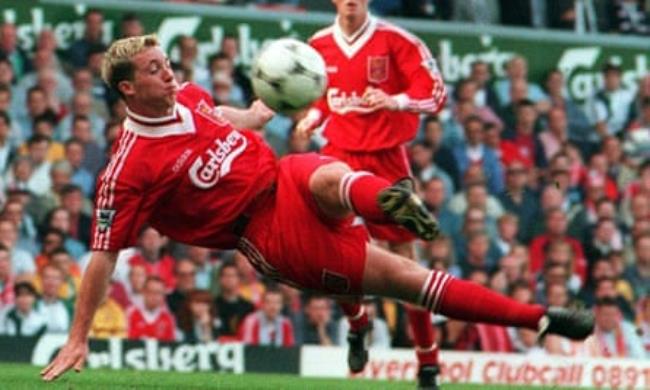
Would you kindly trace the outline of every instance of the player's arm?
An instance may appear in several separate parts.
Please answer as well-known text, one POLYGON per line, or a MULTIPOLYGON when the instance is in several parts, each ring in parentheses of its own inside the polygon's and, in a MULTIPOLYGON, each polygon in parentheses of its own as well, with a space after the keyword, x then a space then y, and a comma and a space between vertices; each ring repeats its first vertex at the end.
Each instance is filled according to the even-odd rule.
MULTIPOLYGON (((314 130, 321 126, 331 113, 327 99, 327 92, 329 85, 325 88, 325 94, 315 101, 302 118, 298 122, 295 129, 296 133, 302 136, 311 136, 314 130)), ((317 50, 319 49, 313 45, 310 40, 310 44, 317 50)))
POLYGON ((248 109, 242 109, 226 106, 219 106, 215 109, 219 110, 221 115, 233 125, 233 127, 240 129, 245 129, 262 130, 264 126, 275 114, 272 110, 265 105, 261 100, 256 100, 248 109))
POLYGON ((94 315, 106 292, 114 269, 118 252, 94 251, 91 256, 91 260, 83 277, 78 298, 75 309, 74 319, 68 340, 52 363, 40 372, 42 377, 45 381, 52 381, 73 367, 78 372, 83 368, 88 352, 88 336, 94 315))
POLYGON ((305 114, 303 118, 297 123, 295 131, 300 135, 305 136, 311 136, 314 130, 318 128, 327 118, 330 114, 329 106, 328 105, 326 95, 324 95, 315 102, 312 106, 305 114))
POLYGON ((416 37, 404 32, 403 34, 395 33, 390 45, 393 58, 391 63, 396 64, 398 72, 409 82, 405 90, 393 95, 389 95, 380 89, 374 88, 368 88, 365 92, 364 97, 369 105, 377 109, 383 108, 393 110, 399 110, 435 114, 443 108, 447 97, 446 87, 435 61, 426 45, 416 37))

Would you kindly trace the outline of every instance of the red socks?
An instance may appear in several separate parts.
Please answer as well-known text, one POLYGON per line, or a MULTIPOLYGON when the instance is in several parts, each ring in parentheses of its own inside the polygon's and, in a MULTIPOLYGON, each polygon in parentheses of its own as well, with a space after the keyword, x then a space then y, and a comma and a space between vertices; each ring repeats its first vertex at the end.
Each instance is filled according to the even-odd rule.
POLYGON ((339 196, 343 204, 358 215, 370 222, 379 223, 389 223, 390 221, 378 204, 377 199, 379 192, 391 186, 390 182, 384 179, 366 172, 350 172, 345 174, 341 180, 339 187, 339 196))
POLYGON ((369 320, 366 312, 364 307, 359 303, 345 303, 339 302, 339 304, 347 318, 350 325, 350 329, 353 331, 357 331, 361 329, 367 325, 369 320))
POLYGON ((432 324, 431 317, 432 313, 428 311, 408 305, 405 305, 413 335, 416 348, 416 353, 420 366, 425 365, 438 365, 438 347, 435 342, 433 325, 432 324))
POLYGON ((423 287, 419 303, 431 311, 459 320, 500 325, 505 326, 523 327, 537 331, 539 319, 545 314, 545 309, 539 305, 522 304, 507 297, 472 282, 456 279, 447 274, 437 271, 431 271, 423 287))

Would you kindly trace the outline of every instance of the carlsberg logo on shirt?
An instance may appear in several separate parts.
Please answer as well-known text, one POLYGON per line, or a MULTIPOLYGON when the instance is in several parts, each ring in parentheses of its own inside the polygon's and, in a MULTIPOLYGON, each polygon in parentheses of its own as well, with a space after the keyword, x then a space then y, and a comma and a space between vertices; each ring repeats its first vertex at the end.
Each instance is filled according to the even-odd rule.
POLYGON ((247 140, 242 134, 234 130, 224 139, 216 139, 214 142, 215 146, 207 149, 204 153, 197 158, 189 169, 189 175, 190 179, 194 185, 202 189, 207 189, 213 187, 218 182, 220 178, 225 176, 230 172, 232 164, 237 157, 243 153, 247 146, 247 140))

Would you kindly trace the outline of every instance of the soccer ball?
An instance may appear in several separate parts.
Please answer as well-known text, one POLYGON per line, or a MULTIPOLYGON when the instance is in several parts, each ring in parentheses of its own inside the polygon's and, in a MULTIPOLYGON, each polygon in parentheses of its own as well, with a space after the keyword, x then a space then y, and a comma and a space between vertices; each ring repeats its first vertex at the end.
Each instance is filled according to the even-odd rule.
POLYGON ((324 61, 318 52, 306 43, 290 38, 284 38, 273 41, 264 47, 254 62, 252 70, 252 84, 255 94, 269 107, 275 111, 286 114, 293 114, 307 107, 324 94, 327 82, 326 69, 324 61))

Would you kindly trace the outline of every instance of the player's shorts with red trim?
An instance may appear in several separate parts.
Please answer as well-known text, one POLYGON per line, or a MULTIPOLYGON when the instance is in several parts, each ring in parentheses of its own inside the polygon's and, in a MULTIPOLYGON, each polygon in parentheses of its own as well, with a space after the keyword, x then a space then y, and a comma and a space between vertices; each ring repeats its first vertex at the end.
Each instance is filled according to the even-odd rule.
POLYGON ((323 165, 333 162, 332 158, 311 153, 288 156, 280 160, 275 195, 267 197, 254 211, 238 245, 238 249, 246 255, 253 266, 261 273, 271 278, 305 289, 334 294, 361 294, 362 280, 366 257, 366 245, 369 239, 367 231, 363 225, 352 226, 353 218, 333 219, 323 215, 309 189, 309 179, 314 171, 323 165))
MULTIPOLYGON (((392 148, 369 152, 352 152, 344 150, 330 144, 327 144, 321 151, 322 154, 336 158, 346 163, 355 171, 366 171, 383 178, 393 183, 406 177, 412 176, 405 145, 392 148)), ((391 242, 409 242, 414 240, 415 236, 404 228, 398 225, 385 225, 374 224, 366 222, 370 235, 374 238, 391 242)))

